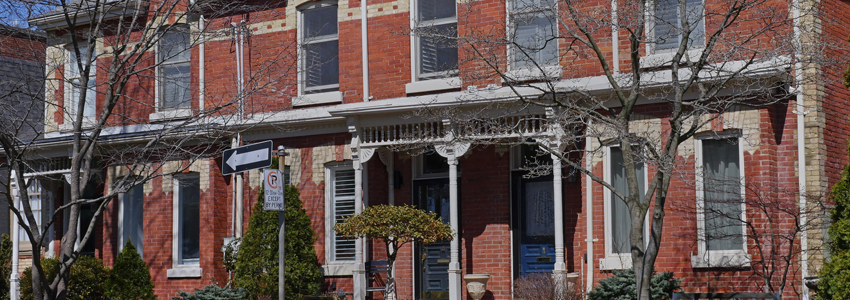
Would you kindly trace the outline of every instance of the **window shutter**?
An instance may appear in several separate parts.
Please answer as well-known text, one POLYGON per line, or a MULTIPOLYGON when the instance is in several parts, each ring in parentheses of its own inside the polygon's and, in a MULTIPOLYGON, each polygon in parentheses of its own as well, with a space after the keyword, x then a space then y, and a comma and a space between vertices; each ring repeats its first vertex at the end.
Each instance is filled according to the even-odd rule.
MULTIPOLYGON (((354 192, 355 187, 354 176, 354 170, 350 169, 334 170, 333 195, 334 223, 341 223, 345 218, 354 214, 355 201, 354 192)), ((355 254, 355 239, 350 239, 337 236, 334 232, 334 260, 354 260, 355 254)))
POLYGON ((438 70, 437 57, 437 52, 438 48, 433 38, 425 37, 420 37, 420 74, 426 74, 435 72, 438 70))

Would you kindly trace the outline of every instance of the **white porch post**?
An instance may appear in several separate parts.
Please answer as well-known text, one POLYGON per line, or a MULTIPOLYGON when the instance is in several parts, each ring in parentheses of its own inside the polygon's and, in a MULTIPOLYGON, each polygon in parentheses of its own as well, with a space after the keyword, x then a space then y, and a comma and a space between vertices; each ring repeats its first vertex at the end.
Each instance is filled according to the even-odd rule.
POLYGON ((449 278, 449 300, 462 300, 461 289, 461 285, 462 271, 460 267, 459 254, 459 240, 460 240, 458 209, 458 186, 457 165, 458 163, 455 151, 451 151, 448 157, 449 171, 450 205, 450 225, 452 230, 455 234, 451 242, 450 249, 450 262, 448 272, 449 278))
MULTIPOLYGON (((352 136, 350 147, 355 178, 355 188, 354 192, 355 202, 355 215, 361 214, 363 209, 363 192, 362 188, 363 178, 363 174, 362 161, 368 161, 369 157, 364 158, 361 154, 361 148, 355 118, 348 118, 348 129, 352 136)), ((366 281, 364 259, 364 238, 357 238, 355 244, 355 259, 353 272, 353 300, 361 300, 365 299, 366 293, 366 285, 369 283, 366 281)))
POLYGON ((554 205, 554 217, 555 259, 554 272, 555 276, 564 276, 566 272, 565 255, 563 211, 562 165, 559 157, 555 154, 551 154, 553 161, 553 183, 554 191, 553 195, 554 205))
MULTIPOLYGON (((10 300, 19 300, 19 284, 20 280, 18 272, 19 256, 19 225, 17 216, 11 213, 12 225, 11 232, 12 250, 10 284, 10 300)), ((15 184, 16 176, 15 171, 12 171, 9 179, 13 186, 12 193, 13 205, 16 209, 20 198, 15 184)))

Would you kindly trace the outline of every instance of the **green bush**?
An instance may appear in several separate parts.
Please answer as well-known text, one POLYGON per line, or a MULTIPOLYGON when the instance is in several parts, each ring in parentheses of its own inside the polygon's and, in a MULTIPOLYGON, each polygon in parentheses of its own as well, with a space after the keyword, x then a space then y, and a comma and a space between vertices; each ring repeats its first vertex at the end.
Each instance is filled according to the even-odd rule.
MULTIPOLYGON (((624 300, 637 300, 637 295, 636 290, 637 286, 634 271, 630 269, 626 270, 617 270, 613 271, 614 275, 598 281, 598 284, 592 291, 587 294, 589 300, 607 300, 611 299, 624 300)), ((650 284, 650 299, 660 300, 671 299, 672 293, 680 289, 680 285, 681 279, 674 279, 673 272, 665 272, 653 275, 650 284)))
MULTIPOLYGON (((267 296, 277 298, 278 284, 278 213, 274 211, 265 212, 263 208, 264 195, 261 187, 257 202, 253 207, 248 229, 242 241, 233 264, 235 271, 234 286, 244 288, 249 299, 267 296)), ((319 291, 323 276, 313 245, 316 240, 316 234, 310 226, 310 220, 303 208, 303 203, 299 198, 299 191, 293 186, 286 186, 285 191, 285 222, 286 226, 285 237, 285 295, 287 299, 299 299, 304 295, 316 295, 319 291)), ((277 161, 275 159, 271 168, 277 168, 277 161)))
POLYGON ((237 288, 233 289, 228 286, 223 287, 219 287, 215 285, 209 285, 201 289, 197 289, 191 294, 181 290, 176 297, 172 297, 173 300, 241 300, 245 299, 246 291, 241 288, 237 288))
MULTIPOLYGON (((71 265, 67 293, 67 299, 72 300, 96 300, 107 299, 105 296, 106 281, 109 276, 110 270, 104 266, 101 260, 90 256, 82 255, 71 265)), ((28 267, 25 271, 21 281, 21 300, 33 300, 32 281, 32 267, 28 267)), ((59 260, 51 258, 44 258, 42 261, 42 266, 47 276, 49 282, 53 280, 58 273, 59 260)))
POLYGON ((106 296, 111 300, 117 300, 156 299, 153 292, 154 285, 151 280, 149 269, 130 240, 128 240, 122 251, 117 257, 112 269, 111 275, 106 282, 106 296))
POLYGON ((825 263, 819 274, 819 278, 817 290, 817 299, 850 299, 850 165, 844 167, 841 178, 831 189, 830 197, 836 206, 831 211, 831 223, 828 234, 830 240, 828 245, 832 255, 831 259, 825 263))
POLYGON ((0 242, 0 276, 2 276, 2 279, 0 279, 0 299, 10 299, 10 287, 11 265, 12 247, 12 243, 10 239, 8 234, 2 234, 0 242))

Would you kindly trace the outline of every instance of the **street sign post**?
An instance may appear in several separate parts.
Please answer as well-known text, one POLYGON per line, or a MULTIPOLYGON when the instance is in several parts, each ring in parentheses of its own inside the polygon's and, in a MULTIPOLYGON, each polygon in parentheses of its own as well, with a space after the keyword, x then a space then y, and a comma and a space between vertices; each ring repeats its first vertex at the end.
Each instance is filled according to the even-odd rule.
POLYGON ((225 175, 257 169, 269 167, 272 162, 272 142, 271 140, 231 149, 225 150, 222 157, 222 174, 225 175))
POLYGON ((284 198, 283 179, 281 171, 276 169, 264 169, 264 211, 284 211, 284 198))

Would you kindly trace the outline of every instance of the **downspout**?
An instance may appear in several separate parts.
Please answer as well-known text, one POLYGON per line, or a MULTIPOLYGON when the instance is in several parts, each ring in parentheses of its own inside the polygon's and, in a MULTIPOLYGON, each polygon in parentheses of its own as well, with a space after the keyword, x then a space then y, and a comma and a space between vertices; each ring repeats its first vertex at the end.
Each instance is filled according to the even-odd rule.
MULTIPOLYGON (((801 25, 800 0, 792 0, 792 6, 794 22, 794 34, 797 51, 796 55, 797 59, 795 63, 796 97, 796 108, 794 112, 797 116, 797 137, 798 171, 799 198, 800 212, 800 222, 804 227, 807 222, 807 218, 806 173, 807 167, 805 159, 805 117, 808 112, 804 107, 803 78, 803 68, 802 64, 799 60, 802 54, 802 33, 800 27, 801 25)), ((808 230, 804 228, 801 232, 800 242, 801 244, 801 279, 802 299, 809 299, 809 290, 805 284, 805 278, 809 276, 808 264, 808 230)))
MULTIPOLYGON (((237 101, 237 120, 241 123, 244 113, 244 97, 243 58, 243 48, 244 42, 243 35, 244 19, 238 26, 235 22, 230 24, 235 29, 237 63, 237 101)), ((235 177, 235 234, 234 236, 238 238, 242 237, 243 225, 243 172, 238 172, 235 177)), ((242 133, 238 133, 232 147, 235 148, 242 144, 242 133)))
POLYGON ((362 60, 363 102, 368 102, 371 98, 370 94, 369 85, 369 69, 368 46, 367 14, 368 16, 367 1, 365 0, 361 0, 360 10, 361 14, 361 30, 362 60))
POLYGON ((612 52, 613 68, 612 73, 615 75, 619 75, 620 70, 619 55, 619 43, 618 30, 618 11, 617 0, 612 0, 611 3, 612 9, 611 13, 612 21, 612 27, 611 25, 612 33, 612 52))
MULTIPOLYGON (((587 254, 585 261, 588 267, 587 269, 586 288, 585 286, 587 292, 591 291, 594 282, 593 278, 594 268, 594 249, 593 244, 595 240, 593 232, 593 202, 592 187, 593 181, 590 175, 585 175, 586 181, 585 193, 586 197, 586 202, 585 206, 587 219, 586 224, 587 238, 586 236, 587 254)), ((593 164, 592 159, 589 153, 591 153, 590 139, 586 139, 586 144, 585 156, 586 164, 586 170, 591 172, 593 164)))

